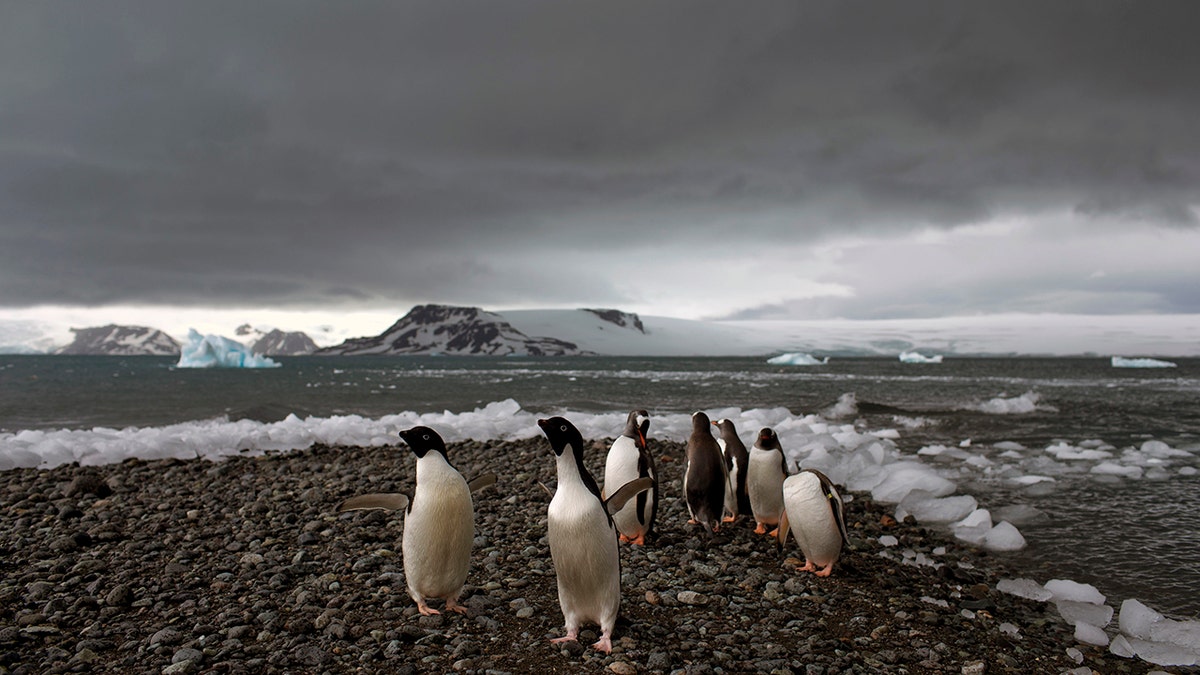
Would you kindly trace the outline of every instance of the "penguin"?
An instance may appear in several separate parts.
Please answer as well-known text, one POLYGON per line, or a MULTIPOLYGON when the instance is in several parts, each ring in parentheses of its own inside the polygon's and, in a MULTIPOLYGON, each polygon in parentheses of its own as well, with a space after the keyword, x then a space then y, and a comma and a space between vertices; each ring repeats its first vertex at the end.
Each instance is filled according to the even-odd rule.
POLYGON ((428 606, 427 599, 438 598, 445 599, 445 610, 465 614, 468 610, 457 603, 467 576, 474 535, 474 524, 471 491, 496 483, 495 474, 485 474, 468 483, 448 461, 444 441, 435 430, 423 426, 418 426, 398 433, 416 456, 416 485, 413 493, 381 493, 364 495, 349 499, 340 505, 339 512, 368 509, 406 510, 401 548, 408 592, 422 615, 441 614, 428 606))
POLYGON ((602 497, 612 492, 614 488, 621 486, 636 478, 647 477, 653 481, 651 489, 638 494, 637 498, 612 515, 613 519, 620 536, 620 541, 640 545, 645 544, 645 537, 652 531, 658 504, 658 487, 656 469, 646 441, 646 434, 649 428, 649 414, 644 410, 630 411, 623 433, 611 445, 606 460, 602 497))
POLYGON ((735 522, 740 515, 749 515, 751 511, 746 485, 749 454, 740 438, 732 421, 724 418, 713 422, 720 432, 718 440, 724 455, 729 474, 729 488, 725 497, 725 510, 728 515, 724 518, 724 522, 735 522))
MULTIPOLYGON (((784 508, 782 493, 782 485, 788 473, 786 461, 776 433, 770 427, 765 427, 760 430, 758 438, 750 452, 747 471, 747 490, 753 516, 757 524, 755 532, 759 534, 767 534, 766 527, 770 525, 777 526, 784 508)), ((777 535, 777 531, 771 531, 771 536, 777 535)))
POLYGON ((583 462, 583 442, 581 434, 571 422, 561 417, 538 420, 538 424, 548 439, 556 457, 557 487, 549 504, 547 522, 549 546, 556 573, 558 596, 568 634, 551 642, 558 643, 576 640, 580 626, 584 621, 598 623, 603 635, 592 647, 609 654, 612 648, 611 637, 620 605, 620 568, 617 531, 610 514, 620 510, 631 497, 650 488, 653 482, 649 477, 638 478, 624 485, 606 500, 601 498, 599 487, 583 462))
POLYGON ((719 446, 712 434, 710 420, 704 412, 697 412, 692 415, 693 428, 686 445, 686 464, 683 484, 685 499, 691 518, 690 523, 700 522, 709 533, 718 531, 722 519, 726 489, 729 483, 728 471, 719 446))
POLYGON ((827 476, 818 470, 806 469, 785 479, 782 490, 785 507, 777 535, 780 548, 785 544, 789 530, 796 540, 805 558, 805 565, 797 571, 810 571, 821 577, 829 576, 848 538, 845 522, 843 503, 839 492, 827 476))

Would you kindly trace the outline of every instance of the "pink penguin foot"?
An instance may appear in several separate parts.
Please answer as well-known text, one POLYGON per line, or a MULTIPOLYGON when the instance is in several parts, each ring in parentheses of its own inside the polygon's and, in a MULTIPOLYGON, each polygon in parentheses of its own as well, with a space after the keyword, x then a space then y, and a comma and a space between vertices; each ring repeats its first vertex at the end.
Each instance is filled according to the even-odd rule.
POLYGON ((574 641, 578 640, 577 639, 577 634, 578 632, 576 628, 575 630, 569 630, 566 636, 558 638, 551 639, 550 641, 552 644, 556 644, 574 641))
POLYGON ((829 577, 832 572, 833 565, 832 563, 827 566, 815 572, 816 576, 821 577, 829 577))
POLYGON ((456 600, 452 599, 448 599, 444 608, 448 611, 452 611, 464 615, 468 615, 468 608, 458 604, 456 600))
POLYGON ((599 651, 609 654, 612 650, 611 637, 609 634, 605 634, 595 643, 591 646, 599 651))
POLYGON ((428 606, 424 600, 418 600, 417 604, 420 614, 427 616, 434 615, 438 615, 441 613, 437 610, 433 609, 428 606))

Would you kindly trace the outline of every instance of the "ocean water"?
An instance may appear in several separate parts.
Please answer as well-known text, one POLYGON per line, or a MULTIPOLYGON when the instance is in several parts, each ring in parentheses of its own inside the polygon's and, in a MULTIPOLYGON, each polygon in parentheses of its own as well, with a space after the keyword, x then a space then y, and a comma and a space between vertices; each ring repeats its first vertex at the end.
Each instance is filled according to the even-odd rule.
POLYGON ((147 357, 0 356, 0 461, 19 466, 66 461, 116 461, 158 445, 182 447, 174 456, 200 456, 203 444, 281 450, 327 440, 364 443, 392 442, 395 428, 417 421, 468 428, 470 437, 534 437, 533 416, 567 411, 588 435, 613 435, 629 409, 646 407, 652 414, 651 437, 683 439, 691 411, 704 410, 736 418, 743 438, 750 440, 757 424, 792 425, 792 417, 804 418, 806 434, 824 427, 822 421, 891 439, 904 460, 919 461, 991 510, 1022 506, 1017 524, 1028 544, 1021 552, 995 552, 1039 581, 1065 577, 1097 586, 1113 604, 1132 597, 1166 613, 1189 618, 1200 614, 1200 365, 1200 359, 1172 359, 1179 367, 1167 369, 1114 369, 1107 358, 949 358, 942 364, 907 364, 886 358, 834 359, 821 366, 777 366, 752 358, 589 358, 321 357, 281 358, 282 368, 263 370, 175 369, 173 359, 147 357), (272 425, 290 412, 297 418, 272 425))

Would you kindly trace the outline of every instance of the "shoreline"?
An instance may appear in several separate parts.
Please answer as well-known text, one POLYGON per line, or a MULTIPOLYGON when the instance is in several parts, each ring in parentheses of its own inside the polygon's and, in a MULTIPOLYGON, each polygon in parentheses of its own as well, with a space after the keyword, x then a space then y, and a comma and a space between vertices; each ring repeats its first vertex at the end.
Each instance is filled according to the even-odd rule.
MULTIPOLYGON (((323 672, 728 672, 1059 673, 1085 667, 1104 673, 1198 672, 1195 667, 1163 667, 1115 656, 1103 648, 1079 644, 1053 606, 996 591, 999 579, 1020 577, 1001 559, 929 528, 889 520, 893 509, 856 493, 845 509, 852 546, 827 580, 793 571, 799 551, 791 541, 783 554, 742 520, 710 542, 687 524, 679 488, 683 444, 651 439, 663 482, 656 537, 645 547, 622 546, 622 608, 609 657, 588 648, 596 630, 585 625, 578 644, 550 645, 563 628, 545 533, 547 496, 537 484, 554 482, 554 464, 544 438, 519 441, 449 443, 449 459, 467 477, 493 470, 499 484, 475 494, 476 541, 463 602, 471 614, 420 617, 404 586, 399 548, 403 515, 379 511, 336 514, 337 504, 352 495, 412 488, 413 459, 404 447, 328 447, 263 456, 229 456, 220 461, 162 460, 0 471, 2 578, 0 582, 0 674, 76 672, 164 673, 323 672), (897 537, 894 557, 907 548, 943 566, 913 565, 882 557, 881 535, 897 537)), ((588 465, 599 478, 607 441, 588 447, 588 465)))

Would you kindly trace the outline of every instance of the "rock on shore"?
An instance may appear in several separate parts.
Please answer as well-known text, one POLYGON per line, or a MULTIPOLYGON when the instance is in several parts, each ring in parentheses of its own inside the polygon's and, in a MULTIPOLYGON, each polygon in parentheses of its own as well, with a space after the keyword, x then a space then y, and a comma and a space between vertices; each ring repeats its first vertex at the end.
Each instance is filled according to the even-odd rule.
MULTIPOLYGON (((586 626, 578 644, 551 645, 563 629, 546 537, 547 495, 537 483, 553 484, 554 464, 543 438, 530 441, 451 444, 449 458, 468 477, 494 470, 500 483, 475 495, 477 534, 464 602, 470 614, 421 617, 406 592, 400 550, 402 514, 382 512, 335 513, 340 501, 358 494, 412 488, 413 458, 405 448, 323 448, 266 457, 234 457, 218 463, 177 460, 0 472, 0 675, 32 673, 412 673, 422 672, 541 673, 1066 673, 1147 673, 1156 667, 1077 643, 1053 607, 996 591, 998 580, 1014 576, 996 558, 913 525, 893 522, 887 510, 859 494, 846 506, 852 546, 828 580, 795 571, 800 555, 793 542, 783 553, 743 521, 710 539, 686 525, 686 510, 679 501, 682 445, 651 441, 665 480, 657 535, 647 547, 622 547, 623 606, 611 656, 586 647, 598 636, 586 626)), ((607 442, 590 449, 588 463, 599 473, 607 442)))

